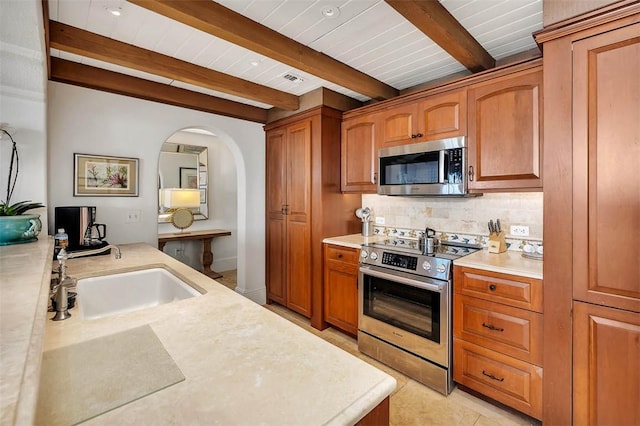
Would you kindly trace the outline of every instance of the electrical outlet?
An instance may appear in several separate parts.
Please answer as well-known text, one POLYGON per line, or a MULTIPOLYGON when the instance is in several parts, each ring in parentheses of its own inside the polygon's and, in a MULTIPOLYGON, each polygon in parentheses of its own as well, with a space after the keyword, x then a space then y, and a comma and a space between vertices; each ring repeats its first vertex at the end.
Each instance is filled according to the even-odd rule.
POLYGON ((128 211, 127 216, 125 222, 127 223, 131 223, 140 222, 141 212, 141 210, 130 210, 132 211, 128 211))
POLYGON ((511 225, 510 227, 510 231, 511 235, 516 236, 529 236, 529 227, 525 225, 511 225))
POLYGON ((375 224, 378 225, 385 225, 385 217, 381 216, 376 216, 375 219, 375 224))

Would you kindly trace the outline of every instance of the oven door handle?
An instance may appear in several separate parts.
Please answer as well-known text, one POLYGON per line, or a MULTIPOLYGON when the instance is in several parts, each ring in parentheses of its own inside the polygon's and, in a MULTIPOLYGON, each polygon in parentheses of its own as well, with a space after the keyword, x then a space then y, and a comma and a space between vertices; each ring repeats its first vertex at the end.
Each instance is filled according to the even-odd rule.
POLYGON ((360 273, 387 280, 400 283, 435 292, 442 293, 446 283, 436 283, 428 278, 424 278, 425 280, 429 280, 429 282, 412 279, 380 271, 368 266, 360 266, 360 273))

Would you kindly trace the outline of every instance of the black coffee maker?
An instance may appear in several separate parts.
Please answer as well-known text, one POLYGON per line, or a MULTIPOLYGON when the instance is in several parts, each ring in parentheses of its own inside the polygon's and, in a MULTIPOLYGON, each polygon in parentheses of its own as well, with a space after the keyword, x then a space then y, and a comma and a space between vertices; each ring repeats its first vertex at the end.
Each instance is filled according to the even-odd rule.
MULTIPOLYGON (((67 207, 55 207, 55 230, 64 228, 69 237, 67 251, 91 250, 107 246, 108 242, 104 240, 106 236, 106 224, 95 223, 96 213, 96 206, 69 206, 67 207)), ((109 250, 99 254, 110 254, 109 250)))

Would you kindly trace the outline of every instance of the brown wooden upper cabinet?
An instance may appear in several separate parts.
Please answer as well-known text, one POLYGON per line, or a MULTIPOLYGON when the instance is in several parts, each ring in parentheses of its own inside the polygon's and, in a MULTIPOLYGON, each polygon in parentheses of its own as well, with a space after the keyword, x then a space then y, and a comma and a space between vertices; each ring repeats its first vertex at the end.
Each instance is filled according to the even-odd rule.
POLYGON ((495 190, 542 190, 541 166, 542 162, 542 68, 534 68, 483 82, 469 87, 468 92, 468 149, 469 189, 474 192, 481 192, 495 190))
POLYGON ((380 113, 380 123, 379 148, 381 148, 426 141, 460 136, 464 136, 466 132, 466 89, 462 89, 432 96, 425 99, 391 108, 380 113))
POLYGON ((376 126, 377 113, 343 120, 341 134, 341 190, 344 192, 375 193, 377 189, 377 155, 376 126))

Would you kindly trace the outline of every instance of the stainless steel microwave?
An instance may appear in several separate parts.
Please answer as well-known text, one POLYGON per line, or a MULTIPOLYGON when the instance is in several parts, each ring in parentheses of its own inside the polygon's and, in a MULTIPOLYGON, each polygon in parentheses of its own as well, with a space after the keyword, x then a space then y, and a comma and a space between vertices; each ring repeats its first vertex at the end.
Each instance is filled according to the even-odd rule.
POLYGON ((480 194, 468 194, 467 155, 466 137, 461 137, 398 146, 380 149, 378 160, 378 194, 385 195, 418 196, 457 196, 482 195, 480 194))

